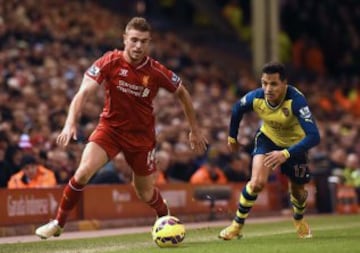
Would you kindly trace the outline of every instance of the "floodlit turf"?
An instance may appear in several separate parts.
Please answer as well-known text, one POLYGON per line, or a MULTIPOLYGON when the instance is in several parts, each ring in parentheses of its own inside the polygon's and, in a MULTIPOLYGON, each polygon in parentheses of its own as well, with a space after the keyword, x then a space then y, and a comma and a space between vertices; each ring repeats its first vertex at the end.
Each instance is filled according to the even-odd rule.
POLYGON ((173 252, 196 253, 258 253, 262 252, 267 253, 310 253, 314 252, 339 253, 353 253, 360 252, 360 215, 355 215, 337 216, 327 216, 311 217, 307 219, 311 226, 314 237, 311 239, 298 239, 296 235, 290 219, 286 221, 276 222, 252 223, 247 224, 244 229, 244 236, 241 240, 222 241, 217 238, 218 233, 222 228, 205 228, 190 230, 187 231, 185 240, 182 245, 176 248, 159 248, 152 242, 150 233, 136 234, 86 239, 66 240, 51 240, 27 243, 11 244, 0 244, 0 253, 62 253, 66 252, 73 253, 126 253, 130 252, 143 253, 162 252, 160 253, 173 252))

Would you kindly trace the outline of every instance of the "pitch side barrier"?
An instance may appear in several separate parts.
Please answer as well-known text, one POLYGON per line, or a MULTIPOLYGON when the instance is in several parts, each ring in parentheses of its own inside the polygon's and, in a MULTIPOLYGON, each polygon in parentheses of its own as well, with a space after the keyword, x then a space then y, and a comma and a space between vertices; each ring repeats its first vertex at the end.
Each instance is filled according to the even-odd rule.
MULTIPOLYGON (((173 184, 159 185, 162 195, 167 200, 173 215, 180 216, 205 217, 205 219, 214 219, 232 213, 236 209, 240 192, 244 185, 243 183, 220 185, 193 185, 185 183, 175 183, 173 184)), ((153 218, 155 214, 148 206, 138 199, 131 185, 113 185, 88 185, 85 189, 79 203, 69 216, 69 221, 94 220, 101 221, 119 219, 153 218)), ((16 190, 0 189, 0 227, 18 225, 33 224, 37 225, 45 222, 55 217, 57 208, 62 194, 63 186, 43 189, 20 189, 16 190)), ((282 209, 280 187, 275 183, 269 183, 259 196, 256 203, 253 208, 252 215, 266 215, 274 212, 278 212, 282 209)), ((311 183, 308 188, 309 194, 309 209, 315 209, 315 188, 311 183)))

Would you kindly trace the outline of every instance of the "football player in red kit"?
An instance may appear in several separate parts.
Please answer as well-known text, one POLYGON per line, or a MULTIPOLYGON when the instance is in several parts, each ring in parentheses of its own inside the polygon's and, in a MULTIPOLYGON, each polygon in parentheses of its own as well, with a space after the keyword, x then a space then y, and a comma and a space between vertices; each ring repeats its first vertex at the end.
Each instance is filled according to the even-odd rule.
POLYGON ((168 208, 158 189, 154 185, 154 172, 155 122, 153 111, 152 102, 160 88, 164 89, 175 94, 181 103, 190 127, 189 137, 191 148, 198 153, 202 153, 206 148, 207 141, 200 131, 190 96, 179 77, 160 63, 148 56, 148 52, 151 38, 151 27, 144 18, 134 17, 127 24, 123 38, 124 42, 124 51, 116 50, 108 52, 94 62, 85 74, 79 90, 72 100, 64 127, 57 138, 57 143, 61 146, 66 146, 72 138, 76 140, 76 122, 79 117, 82 106, 88 97, 95 94, 101 85, 105 90, 105 103, 99 122, 83 152, 80 163, 75 173, 65 188, 55 219, 35 230, 36 235, 43 239, 60 235, 62 231, 69 213, 77 203, 85 186, 93 175, 110 160, 120 152, 124 153, 126 160, 133 170, 133 181, 138 197, 155 210, 158 217, 168 215, 168 208))

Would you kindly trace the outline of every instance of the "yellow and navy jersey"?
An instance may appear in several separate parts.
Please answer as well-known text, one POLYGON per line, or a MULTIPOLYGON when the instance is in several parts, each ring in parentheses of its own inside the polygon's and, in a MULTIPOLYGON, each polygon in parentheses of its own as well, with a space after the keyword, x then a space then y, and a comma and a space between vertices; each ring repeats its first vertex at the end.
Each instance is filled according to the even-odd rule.
POLYGON ((261 88, 251 91, 243 97, 233 106, 229 132, 229 136, 237 140, 239 125, 244 113, 251 111, 255 111, 262 120, 260 131, 278 146, 287 149, 291 155, 305 152, 320 142, 319 132, 305 98, 303 94, 293 86, 288 85, 286 94, 282 103, 275 107, 268 104, 265 98, 264 90, 261 88))

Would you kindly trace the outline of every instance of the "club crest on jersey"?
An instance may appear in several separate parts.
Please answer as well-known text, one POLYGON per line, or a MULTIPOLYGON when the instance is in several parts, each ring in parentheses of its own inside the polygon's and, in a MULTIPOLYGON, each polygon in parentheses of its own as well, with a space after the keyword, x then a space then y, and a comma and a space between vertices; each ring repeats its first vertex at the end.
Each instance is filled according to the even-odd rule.
POLYGON ((288 117, 290 113, 288 108, 282 108, 282 111, 286 118, 287 117, 288 117))
POLYGON ((311 114, 310 110, 308 106, 304 106, 306 107, 303 107, 299 110, 300 116, 301 117, 304 119, 310 119, 312 115, 311 114))
POLYGON ((145 88, 148 84, 149 80, 149 76, 143 76, 142 81, 143 86, 145 86, 145 88))
POLYGON ((87 72, 90 76, 94 76, 94 77, 98 76, 100 72, 100 68, 94 65, 92 65, 87 71, 87 72))

